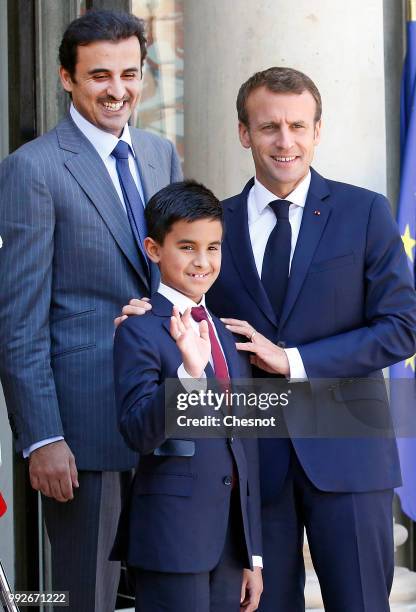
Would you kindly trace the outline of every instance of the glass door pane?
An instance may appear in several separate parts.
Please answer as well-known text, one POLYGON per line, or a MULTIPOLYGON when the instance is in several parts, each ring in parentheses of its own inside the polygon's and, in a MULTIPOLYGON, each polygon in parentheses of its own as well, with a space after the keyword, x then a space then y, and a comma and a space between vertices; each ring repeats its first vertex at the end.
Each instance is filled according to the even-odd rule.
POLYGON ((145 20, 148 45, 148 53, 145 63, 142 97, 133 123, 137 126, 154 132, 170 139, 176 146, 180 156, 183 161, 183 142, 184 138, 183 115, 183 80, 184 58, 183 29, 183 0, 132 0, 132 13, 145 20))

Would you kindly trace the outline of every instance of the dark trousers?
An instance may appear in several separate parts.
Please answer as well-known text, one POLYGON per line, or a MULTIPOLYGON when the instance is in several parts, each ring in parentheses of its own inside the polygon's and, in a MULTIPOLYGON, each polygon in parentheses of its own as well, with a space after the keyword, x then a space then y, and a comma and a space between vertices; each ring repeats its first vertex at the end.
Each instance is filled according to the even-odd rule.
POLYGON ((245 556, 243 552, 243 535, 241 521, 241 513, 238 500, 238 490, 232 493, 228 527, 223 551, 218 564, 212 571, 194 574, 164 573, 134 569, 134 573, 136 585, 136 612, 240 612, 240 597, 245 556))
POLYGON ((304 595, 305 573, 302 553, 304 526, 306 530, 313 563, 319 579, 326 612, 386 612, 390 610, 388 600, 393 578, 394 563, 392 500, 393 490, 359 493, 336 493, 320 491, 309 481, 292 448, 289 470, 281 493, 278 500, 263 507, 262 513, 263 535, 264 589, 259 608, 262 612, 303 612, 305 608, 304 595))
POLYGON ((74 500, 66 503, 61 503, 49 498, 42 497, 46 527, 51 544, 52 564, 52 585, 54 591, 69 591, 69 605, 68 612, 114 612, 116 597, 120 574, 120 563, 107 560, 114 541, 121 505, 121 497, 130 478, 130 472, 98 472, 80 471, 78 477, 80 487, 74 491, 74 500))

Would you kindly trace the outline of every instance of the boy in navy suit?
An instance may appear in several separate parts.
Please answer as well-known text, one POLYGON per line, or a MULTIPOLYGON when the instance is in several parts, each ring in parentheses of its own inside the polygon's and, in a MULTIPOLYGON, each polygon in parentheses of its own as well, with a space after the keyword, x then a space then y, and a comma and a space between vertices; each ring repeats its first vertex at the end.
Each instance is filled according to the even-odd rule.
POLYGON ((257 609, 262 588, 261 569, 261 541, 257 447, 256 440, 225 438, 185 440, 165 439, 165 379, 179 377, 187 390, 201 383, 201 379, 214 377, 226 384, 230 379, 249 377, 249 363, 236 351, 233 335, 205 309, 205 295, 220 272, 223 223, 221 206, 210 190, 190 180, 168 186, 155 194, 146 207, 147 237, 144 244, 150 261, 159 265, 161 277, 159 292, 152 297, 152 309, 145 316, 128 318, 116 331, 114 351, 115 380, 120 429, 128 445, 141 455, 129 499, 121 517, 113 558, 123 557, 134 571, 136 590, 136 610, 143 612, 251 612, 257 609))

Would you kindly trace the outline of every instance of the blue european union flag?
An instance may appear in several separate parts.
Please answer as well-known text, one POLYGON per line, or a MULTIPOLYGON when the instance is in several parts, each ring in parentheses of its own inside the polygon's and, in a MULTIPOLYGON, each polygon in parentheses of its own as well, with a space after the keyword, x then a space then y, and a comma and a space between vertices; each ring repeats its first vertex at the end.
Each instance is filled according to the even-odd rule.
MULTIPOLYGON (((407 25, 407 51, 403 71, 401 93, 401 121, 400 125, 401 151, 401 175, 397 219, 406 253, 409 267, 415 279, 415 267, 414 256, 416 242, 415 238, 416 220, 416 21, 408 20, 407 25)), ((416 438, 398 438, 398 443, 403 480, 403 486, 397 489, 403 510, 411 519, 416 521, 416 438)), ((390 378, 415 378, 415 355, 405 361, 390 367, 390 378)), ((394 393, 392 399, 394 410, 394 393)))

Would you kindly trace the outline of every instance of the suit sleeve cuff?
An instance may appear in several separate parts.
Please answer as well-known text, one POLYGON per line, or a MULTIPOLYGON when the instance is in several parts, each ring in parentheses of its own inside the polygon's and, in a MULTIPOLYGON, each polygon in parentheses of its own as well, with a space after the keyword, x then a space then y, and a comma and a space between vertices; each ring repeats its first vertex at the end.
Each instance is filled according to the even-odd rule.
POLYGON ((308 377, 304 367, 303 361, 299 351, 296 347, 284 349, 289 362, 289 370, 290 372, 289 377, 289 381, 296 380, 308 380, 308 377))
POLYGON ((261 556, 253 555, 252 557, 252 561, 253 567, 258 567, 263 568, 263 560, 261 556))
POLYGON ((201 378, 193 378, 186 370, 182 362, 177 371, 177 375, 180 380, 183 387, 189 393, 195 391, 206 391, 207 385, 206 375, 203 371, 201 378))
POLYGON ((32 452, 42 447, 57 441, 64 440, 63 436, 54 436, 56 437, 49 438, 35 443, 28 447, 24 449, 23 450, 23 456, 25 459, 29 457, 32 452))

